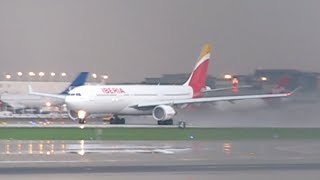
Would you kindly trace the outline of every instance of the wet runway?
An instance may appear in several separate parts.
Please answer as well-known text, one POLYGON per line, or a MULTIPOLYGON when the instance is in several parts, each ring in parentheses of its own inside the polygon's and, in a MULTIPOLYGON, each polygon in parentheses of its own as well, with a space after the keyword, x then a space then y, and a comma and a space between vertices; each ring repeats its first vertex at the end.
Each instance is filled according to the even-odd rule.
MULTIPOLYGON (((27 179, 75 179, 79 180, 91 178, 98 179, 151 179, 155 180, 170 179, 180 180, 213 179, 225 180, 234 179, 258 179, 262 180, 277 179, 300 179, 319 179, 320 173, 320 141, 314 140, 287 140, 274 139, 270 140, 248 141, 195 141, 191 140, 187 141, 24 141, 4 140, 0 141, 0 179, 12 179, 16 180, 27 179)), ((189 126, 216 127, 320 127, 319 112, 320 103, 308 104, 293 104, 279 108, 263 108, 223 110, 217 110, 191 111, 178 114, 177 119, 184 119, 189 126)), ((42 126, 78 124, 68 119, 63 120, 55 119, 42 120, 0 119, 0 127, 12 124, 42 126)), ((150 117, 132 117, 127 119, 127 123, 133 126, 148 125, 154 126, 156 122, 150 117)), ((97 120, 87 122, 92 125, 110 125, 97 120)))
MULTIPOLYGON (((176 124, 181 120, 185 121, 189 127, 298 127, 296 128, 305 127, 320 127, 320 123, 319 118, 320 114, 319 110, 320 104, 319 102, 310 103, 296 103, 284 104, 280 106, 267 106, 247 107, 250 101, 244 102, 240 101, 236 104, 232 104, 228 102, 221 102, 215 106, 217 108, 203 110, 199 109, 187 110, 181 110, 174 119, 176 124)), ((78 123, 68 119, 20 119, 0 118, 0 126, 5 126, 14 125, 21 126, 25 125, 36 126, 54 126, 77 125, 78 123)), ((150 116, 131 117, 126 117, 126 124, 134 127, 139 126, 152 126, 159 127, 154 119, 150 116)), ((91 125, 107 126, 114 127, 107 122, 104 122, 100 119, 88 119, 87 124, 91 125)))
POLYGON ((27 179, 46 177, 54 179, 60 177, 71 179, 75 178, 82 179, 90 177, 98 178, 109 177, 121 179, 130 178, 150 178, 155 175, 154 179, 168 178, 193 179, 209 179, 215 177, 219 177, 227 179, 233 177, 238 174, 254 176, 260 174, 264 174, 269 177, 286 172, 288 176, 297 173, 292 179, 299 177, 303 174, 311 178, 320 176, 320 141, 302 141, 289 140, 291 141, 273 139, 275 140, 249 141, 161 141, 156 142, 152 141, 44 141, 16 141, 8 140, 0 141, 0 179, 7 179, 9 178, 16 179, 23 177, 27 179))

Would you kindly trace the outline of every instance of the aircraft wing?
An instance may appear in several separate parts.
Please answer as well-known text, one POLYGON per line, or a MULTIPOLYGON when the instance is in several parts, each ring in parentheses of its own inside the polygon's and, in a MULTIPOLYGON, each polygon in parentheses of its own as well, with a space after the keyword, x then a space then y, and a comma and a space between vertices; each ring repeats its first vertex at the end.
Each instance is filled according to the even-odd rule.
MULTIPOLYGON (((227 90, 231 90, 233 88, 231 87, 223 87, 225 88, 220 88, 210 89, 202 90, 203 93, 212 92, 223 91, 227 90)), ((242 86, 238 86, 238 88, 251 88, 254 86, 248 85, 244 85, 242 86)))
POLYGON ((272 94, 252 95, 233 96, 213 97, 196 98, 192 99, 183 99, 167 101, 160 101, 141 103, 132 106, 138 108, 152 107, 160 105, 180 105, 184 104, 203 103, 209 102, 224 101, 232 101, 250 99, 256 99, 273 98, 289 97, 292 93, 291 91, 290 93, 272 94))
POLYGON ((28 86, 29 90, 29 94, 34 95, 45 97, 60 99, 65 99, 66 95, 59 94, 55 94, 45 93, 35 92, 33 91, 31 86, 30 85, 28 86))

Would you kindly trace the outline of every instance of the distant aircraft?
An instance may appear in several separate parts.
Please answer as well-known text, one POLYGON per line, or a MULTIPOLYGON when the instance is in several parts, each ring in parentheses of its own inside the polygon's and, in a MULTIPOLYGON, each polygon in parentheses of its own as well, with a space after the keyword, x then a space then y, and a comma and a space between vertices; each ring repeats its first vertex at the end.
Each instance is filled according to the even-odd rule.
POLYGON ((73 119, 78 119, 80 124, 84 124, 87 117, 91 114, 112 114, 113 117, 109 123, 118 124, 125 124, 125 118, 119 118, 120 115, 152 115, 159 125, 173 125, 173 120, 172 119, 176 114, 176 108, 182 105, 189 104, 222 101, 232 101, 246 99, 269 98, 273 97, 276 98, 291 96, 291 93, 270 94, 256 95, 233 96, 215 97, 203 97, 202 92, 205 87, 208 66, 210 57, 211 45, 205 44, 201 53, 199 59, 188 80, 182 85, 94 85, 86 85, 75 88, 69 92, 68 96, 65 98, 70 117, 73 119))
MULTIPOLYGON (((85 84, 88 74, 88 72, 81 72, 75 79, 65 90, 58 94, 38 93, 32 93, 32 89, 30 94, 2 94, 0 100, 1 98, 1 101, 7 104, 13 108, 15 110, 24 109, 28 108, 31 109, 36 108, 34 109, 39 109, 47 105, 53 106, 57 105, 61 105, 64 104, 64 99, 61 97, 65 97, 70 90, 74 88, 85 84), (47 95, 44 97, 40 97, 44 95, 47 95), (54 98, 58 96, 60 97, 58 98, 54 98)), ((31 88, 32 87, 29 87, 29 92, 31 88)))

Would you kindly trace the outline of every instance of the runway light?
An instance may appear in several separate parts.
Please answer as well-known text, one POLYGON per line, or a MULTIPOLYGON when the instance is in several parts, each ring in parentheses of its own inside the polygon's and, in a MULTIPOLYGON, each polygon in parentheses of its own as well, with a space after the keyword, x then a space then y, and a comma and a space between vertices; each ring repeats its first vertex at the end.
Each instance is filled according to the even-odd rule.
POLYGON ((9 74, 7 74, 5 75, 6 79, 11 79, 11 75, 9 74))
POLYGON ((24 74, 21 72, 17 72, 18 77, 19 76, 22 76, 24 74))
POLYGON ((67 75, 64 71, 62 74, 61 72, 61 76, 64 77, 67 75))
POLYGON ((259 79, 262 81, 267 81, 269 79, 267 77, 263 76, 259 79))
POLYGON ((103 80, 104 79, 108 79, 108 75, 102 75, 103 80))
POLYGON ((95 73, 93 73, 92 76, 95 80, 97 78, 97 74, 95 73))
POLYGON ((41 77, 42 77, 46 74, 44 72, 40 72, 37 74, 41 77))
POLYGON ((228 80, 232 79, 233 76, 230 74, 225 74, 224 77, 224 79, 228 80))
POLYGON ((54 72, 51 72, 50 74, 53 78, 56 74, 54 72))
POLYGON ((51 103, 50 102, 46 102, 46 106, 49 107, 51 107, 51 103))
POLYGON ((35 76, 35 74, 36 73, 32 72, 27 73, 30 75, 28 76, 35 76))

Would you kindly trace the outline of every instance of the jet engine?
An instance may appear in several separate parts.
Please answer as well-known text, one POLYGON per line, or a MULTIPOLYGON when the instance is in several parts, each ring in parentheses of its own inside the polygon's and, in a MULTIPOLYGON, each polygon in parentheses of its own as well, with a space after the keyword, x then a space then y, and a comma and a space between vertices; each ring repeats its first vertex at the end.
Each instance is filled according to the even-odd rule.
POLYGON ((73 110, 69 110, 68 113, 68 115, 70 118, 71 119, 74 121, 79 120, 78 115, 78 113, 77 112, 73 110))
POLYGON ((159 120, 167 120, 172 119, 172 118, 176 113, 176 112, 173 107, 166 105, 158 105, 160 106, 156 106, 153 110, 152 114, 154 119, 159 120))

